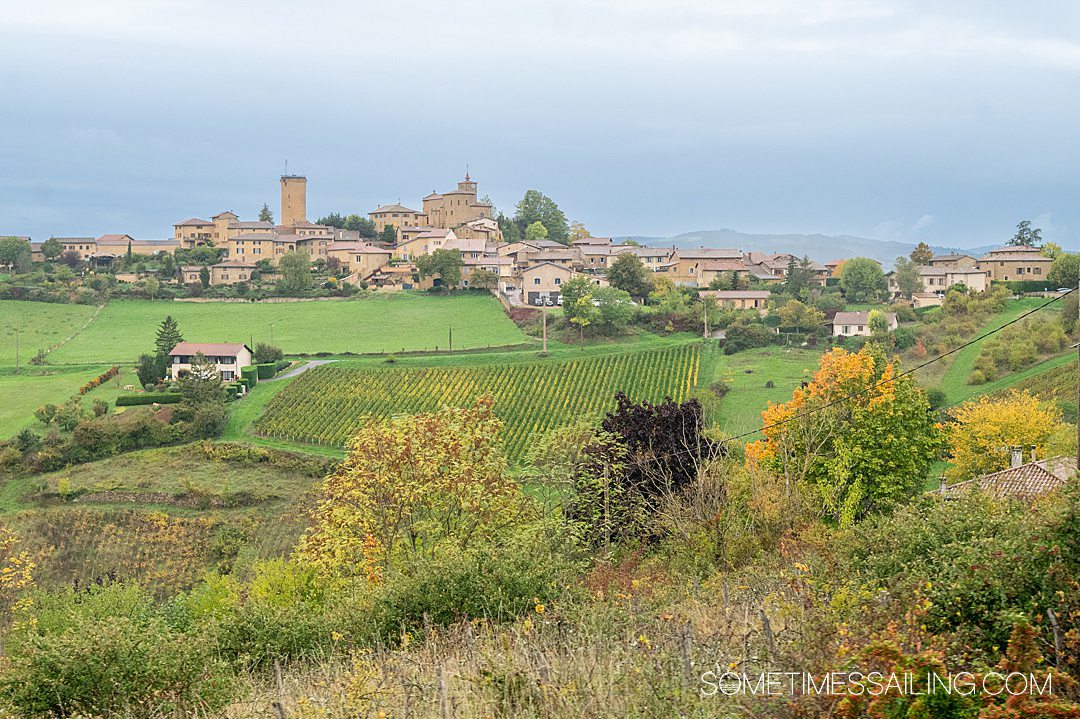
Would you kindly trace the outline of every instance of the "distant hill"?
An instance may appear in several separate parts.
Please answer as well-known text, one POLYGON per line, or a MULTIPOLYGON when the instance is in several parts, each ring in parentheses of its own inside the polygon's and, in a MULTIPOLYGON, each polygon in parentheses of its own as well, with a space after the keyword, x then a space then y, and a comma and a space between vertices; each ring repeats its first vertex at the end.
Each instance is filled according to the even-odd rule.
MULTIPOLYGON (((729 229, 688 232, 671 237, 636 236, 629 238, 650 246, 656 246, 736 248, 746 251, 789 253, 800 256, 807 255, 812 259, 822 262, 843 258, 863 256, 872 258, 891 268, 897 257, 909 255, 914 248, 914 244, 892 241, 883 241, 847 235, 832 236, 819 234, 758 234, 744 233, 729 229)), ((974 248, 955 248, 931 246, 935 254, 965 253, 978 257, 997 245, 974 248)))

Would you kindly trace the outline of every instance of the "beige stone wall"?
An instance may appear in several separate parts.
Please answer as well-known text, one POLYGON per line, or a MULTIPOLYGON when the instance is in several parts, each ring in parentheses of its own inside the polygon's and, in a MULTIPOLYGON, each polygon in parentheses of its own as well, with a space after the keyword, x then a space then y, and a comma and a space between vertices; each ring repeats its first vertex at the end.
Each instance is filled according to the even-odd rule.
POLYGON ((400 228, 408 226, 427 226, 427 219, 423 213, 419 212, 409 212, 391 211, 389 212, 373 212, 369 213, 369 218, 374 224, 377 232, 382 232, 387 225, 392 226, 400 231, 400 228))
POLYGON ((1005 281, 1045 281, 1053 261, 1049 258, 1016 260, 1003 257, 979 260, 979 268, 985 271, 990 280, 1005 281))
POLYGON ((201 225, 174 226, 174 238, 181 247, 189 249, 200 245, 204 245, 213 239, 213 224, 201 225))
POLYGON ((211 285, 230 285, 242 282, 251 282, 251 276, 252 268, 228 267, 219 267, 213 266, 210 268, 211 280, 211 285))

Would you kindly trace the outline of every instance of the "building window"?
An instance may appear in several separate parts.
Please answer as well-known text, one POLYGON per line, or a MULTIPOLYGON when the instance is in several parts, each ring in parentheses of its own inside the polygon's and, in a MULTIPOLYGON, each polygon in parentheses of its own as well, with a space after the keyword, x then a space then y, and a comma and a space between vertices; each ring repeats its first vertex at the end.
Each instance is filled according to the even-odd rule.
POLYGON ((561 278, 555 278, 554 283, 556 285, 561 285, 561 278))
POLYGON ((535 279, 534 277, 534 285, 538 285, 541 284, 541 279, 540 277, 536 277, 535 279))

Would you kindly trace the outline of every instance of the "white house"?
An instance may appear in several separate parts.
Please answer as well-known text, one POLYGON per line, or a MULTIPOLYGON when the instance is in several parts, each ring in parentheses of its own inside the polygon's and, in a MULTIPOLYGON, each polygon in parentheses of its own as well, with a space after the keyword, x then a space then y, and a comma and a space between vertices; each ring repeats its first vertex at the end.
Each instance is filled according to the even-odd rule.
POLYGON ((179 378, 181 372, 190 371, 194 356, 200 353, 215 365, 223 381, 232 381, 238 377, 242 368, 253 364, 252 350, 245 344, 223 343, 199 343, 183 341, 177 344, 170 353, 169 377, 174 381, 179 378))
MULTIPOLYGON (((869 336, 871 332, 868 324, 869 316, 869 311, 859 312, 837 312, 832 323, 834 336, 840 337, 853 336, 869 336)), ((889 312, 885 314, 889 330, 895 330, 898 326, 896 313, 889 312)))

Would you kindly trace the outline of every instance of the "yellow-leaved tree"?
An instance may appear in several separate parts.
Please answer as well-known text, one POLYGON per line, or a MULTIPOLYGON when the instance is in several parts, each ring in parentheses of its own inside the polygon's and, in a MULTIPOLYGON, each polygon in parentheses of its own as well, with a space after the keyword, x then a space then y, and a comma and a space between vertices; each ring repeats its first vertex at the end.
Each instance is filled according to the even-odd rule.
POLYGON ((903 376, 873 342, 855 354, 838 347, 822 356, 819 368, 810 381, 794 391, 791 402, 770 405, 763 413, 763 438, 746 446, 747 465, 775 471, 783 478, 786 496, 803 484, 812 488, 819 498, 821 515, 846 526, 868 513, 885 510, 911 498, 921 490, 940 447, 926 394, 907 376, 903 376))
POLYGON ((486 540, 520 520, 524 507, 518 485, 505 475, 506 463, 498 445, 502 422, 494 415, 492 398, 483 396, 469 408, 448 408, 437 412, 385 419, 368 418, 350 442, 346 459, 324 482, 311 527, 302 538, 297 550, 298 559, 338 576, 364 576, 375 582, 416 560, 433 558, 444 548, 465 549, 473 543, 486 540))
POLYGON ((1063 429, 1061 412, 1052 404, 1041 400, 1027 392, 1014 392, 1001 399, 991 399, 986 396, 962 404, 949 413, 954 421, 945 426, 951 466, 945 473, 949 481, 960 481, 1007 468, 1010 462, 1009 447, 1020 446, 1027 450, 1034 445, 1037 456, 1045 457, 1054 437, 1063 429))
POLYGON ((0 611, 9 612, 25 590, 32 586, 35 565, 28 552, 19 549, 19 539, 17 535, 5 526, 0 525, 0 611))

